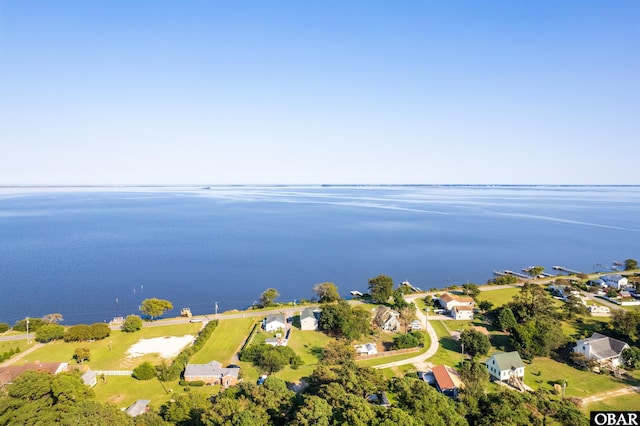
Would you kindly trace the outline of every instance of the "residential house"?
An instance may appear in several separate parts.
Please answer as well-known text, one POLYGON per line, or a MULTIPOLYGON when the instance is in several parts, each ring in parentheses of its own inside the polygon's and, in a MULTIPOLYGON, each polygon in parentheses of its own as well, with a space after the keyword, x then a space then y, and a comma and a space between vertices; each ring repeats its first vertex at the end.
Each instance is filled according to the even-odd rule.
POLYGON ((264 321, 264 330, 267 332, 271 332, 279 330, 284 330, 286 327, 286 321, 285 314, 278 314, 274 315, 269 315, 264 321))
POLYGON ((620 290, 628 286, 628 279, 622 275, 616 274, 611 275, 605 275, 600 277, 600 279, 603 283, 602 286, 609 288, 615 288, 616 290, 620 290))
POLYGON ((207 364, 187 364, 184 374, 184 379, 187 381, 203 381, 207 384, 212 385, 220 384, 226 387, 238 384, 240 368, 236 367, 224 368, 218 361, 212 361, 207 364))
POLYGON ((491 377, 496 380, 509 382, 516 381, 516 382, 524 380, 525 366, 518 352, 516 350, 511 352, 501 353, 497 353, 491 356, 485 363, 491 377))
POLYGON ((379 326, 384 330, 393 332, 397 331, 400 327, 399 317, 399 313, 385 306, 379 306, 376 310, 375 314, 374 323, 379 326))
POLYGON ((85 385, 89 386, 90 387, 94 387, 97 383, 97 375, 96 371, 88 370, 81 375, 81 379, 85 385))
POLYGON ((474 317, 474 308, 471 306, 454 306, 451 311, 451 315, 454 319, 459 320, 472 320, 474 317))
POLYGON ((373 355, 378 353, 376 344, 374 343, 366 343, 368 344, 356 345, 356 353, 359 355, 373 355))
POLYGON ((613 367, 617 367, 620 363, 619 358, 623 350, 629 348, 628 344, 624 342, 595 332, 592 336, 586 339, 578 340, 572 351, 583 354, 587 360, 595 360, 601 365, 611 364, 613 367))
POLYGON ((440 365, 433 367, 432 372, 435 382, 436 389, 447 396, 453 397, 457 397, 459 389, 463 387, 460 377, 457 371, 451 367, 443 365, 440 365))
POLYGON ((309 308, 305 308, 300 314, 300 324, 301 330, 314 330, 312 331, 318 330, 319 325, 318 321, 320 310, 309 308))
POLYGON ((416 319, 417 320, 413 320, 410 325, 412 331, 417 330, 422 330, 422 323, 421 321, 416 319))
POLYGON ((135 402, 125 410, 125 413, 132 417, 136 417, 137 416, 145 413, 149 411, 148 403, 150 403, 150 400, 146 400, 140 399, 135 402))
POLYGON ((591 306, 588 306, 589 310, 592 315, 606 315, 610 313, 610 308, 606 306, 593 305, 589 305, 591 306))
POLYGON ((62 372, 68 371, 68 362, 37 362, 35 363, 26 364, 18 366, 11 366, 0 368, 0 386, 11 383, 16 378, 26 371, 42 371, 54 375, 58 374, 62 372))

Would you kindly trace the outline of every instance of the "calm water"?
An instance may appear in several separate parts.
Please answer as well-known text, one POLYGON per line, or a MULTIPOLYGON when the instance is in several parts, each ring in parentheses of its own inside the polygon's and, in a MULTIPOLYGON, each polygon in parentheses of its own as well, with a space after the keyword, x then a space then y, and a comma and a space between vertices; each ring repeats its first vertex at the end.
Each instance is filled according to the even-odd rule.
POLYGON ((195 313, 212 313, 216 301, 220 311, 250 306, 267 287, 277 287, 283 300, 311 298, 314 283, 334 281, 345 296, 349 290, 366 290, 368 279, 382 273, 391 276, 397 284, 405 279, 424 289, 468 282, 485 283, 495 269, 519 270, 530 265, 558 265, 589 272, 628 258, 640 259, 640 187, 227 187, 204 190, 199 188, 107 189, 80 190, 58 189, 43 190, 1 189, 0 198, 0 322, 14 323, 17 319, 60 311, 68 324, 109 320, 115 316, 136 313, 143 298, 156 297, 171 300, 176 308, 169 316, 188 306, 195 313))

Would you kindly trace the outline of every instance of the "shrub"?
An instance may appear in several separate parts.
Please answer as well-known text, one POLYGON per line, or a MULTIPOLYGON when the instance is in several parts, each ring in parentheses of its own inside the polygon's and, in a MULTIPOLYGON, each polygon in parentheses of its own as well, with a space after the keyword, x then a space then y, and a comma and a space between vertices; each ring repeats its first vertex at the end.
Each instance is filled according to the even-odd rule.
POLYGON ((196 387, 201 387, 205 385, 205 382, 200 380, 201 381, 193 381, 189 382, 189 386, 196 387))
POLYGON ((189 386, 189 383, 191 382, 184 380, 180 380, 179 383, 180 386, 189 386))
POLYGON ((9 330, 10 328, 9 324, 7 323, 0 323, 0 333, 3 333, 9 330))
POLYGON ((133 332, 137 331, 141 329, 143 324, 142 321, 141 317, 137 315, 130 315, 126 317, 124 322, 122 326, 122 331, 127 332, 133 332))
POLYGON ((400 349, 411 348, 419 346, 422 341, 422 337, 419 332, 413 331, 408 333, 399 335, 394 338, 393 349, 400 349))
POLYGON ((35 333, 35 340, 41 343, 46 343, 54 340, 58 340, 63 338, 64 334, 64 327, 61 325, 50 323, 52 324, 46 324, 39 328, 35 333))
MULTIPOLYGON (((40 318, 29 318, 29 331, 34 332, 43 325, 47 323, 40 318)), ((26 319, 23 319, 16 322, 13 327, 13 330, 17 331, 26 332, 27 324, 26 319)))
POLYGON ((156 375, 156 369, 150 362, 144 362, 133 370, 133 377, 139 380, 148 380, 153 379, 156 375))
POLYGON ((273 346, 262 343, 250 345, 240 353, 240 360, 243 361, 251 362, 256 366, 271 373, 279 371, 285 366, 289 364, 294 368, 303 364, 302 360, 290 347, 284 346, 273 346))

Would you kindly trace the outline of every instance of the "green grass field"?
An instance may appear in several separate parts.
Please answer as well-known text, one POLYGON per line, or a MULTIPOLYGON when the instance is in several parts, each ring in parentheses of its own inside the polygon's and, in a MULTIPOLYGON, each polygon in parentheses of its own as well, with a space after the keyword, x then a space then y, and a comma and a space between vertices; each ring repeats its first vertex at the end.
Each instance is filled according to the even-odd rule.
POLYGON ((254 325, 259 322, 261 318, 257 317, 248 317, 250 318, 230 319, 220 320, 216 328, 205 346, 191 358, 190 363, 203 364, 215 360, 225 365, 230 364, 233 356, 248 336, 254 325))
POLYGON ((630 394, 621 395, 610 398, 606 398, 602 400, 593 402, 586 404, 582 407, 583 412, 588 416, 590 411, 634 411, 638 409, 640 397, 637 393, 628 393, 630 394))
POLYGON ((488 301, 494 304, 494 308, 501 306, 509 302, 511 302, 513 297, 520 292, 520 288, 505 288, 503 289, 486 291, 482 291, 477 298, 478 303, 482 301, 488 301))
POLYGON ((38 362, 72 361, 75 349, 79 347, 85 347, 90 350, 91 358, 88 364, 93 370, 108 370, 131 369, 143 362, 148 361, 158 365, 161 361, 157 354, 150 354, 132 359, 128 358, 126 352, 132 345, 141 339, 170 336, 196 335, 202 325, 195 323, 186 323, 188 324, 170 325, 159 327, 149 327, 133 333, 126 333, 119 331, 113 331, 109 337, 103 340, 91 342, 78 342, 68 343, 61 341, 48 343, 41 348, 24 357, 19 363, 38 362))

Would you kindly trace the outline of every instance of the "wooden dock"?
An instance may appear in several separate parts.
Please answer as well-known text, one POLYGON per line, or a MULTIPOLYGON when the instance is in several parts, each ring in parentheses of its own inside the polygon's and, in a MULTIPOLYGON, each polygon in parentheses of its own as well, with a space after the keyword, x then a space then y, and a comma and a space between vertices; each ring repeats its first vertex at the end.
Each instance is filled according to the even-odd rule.
POLYGON ((555 270, 571 273, 569 274, 581 274, 581 272, 560 266, 553 266, 552 268, 555 270))

